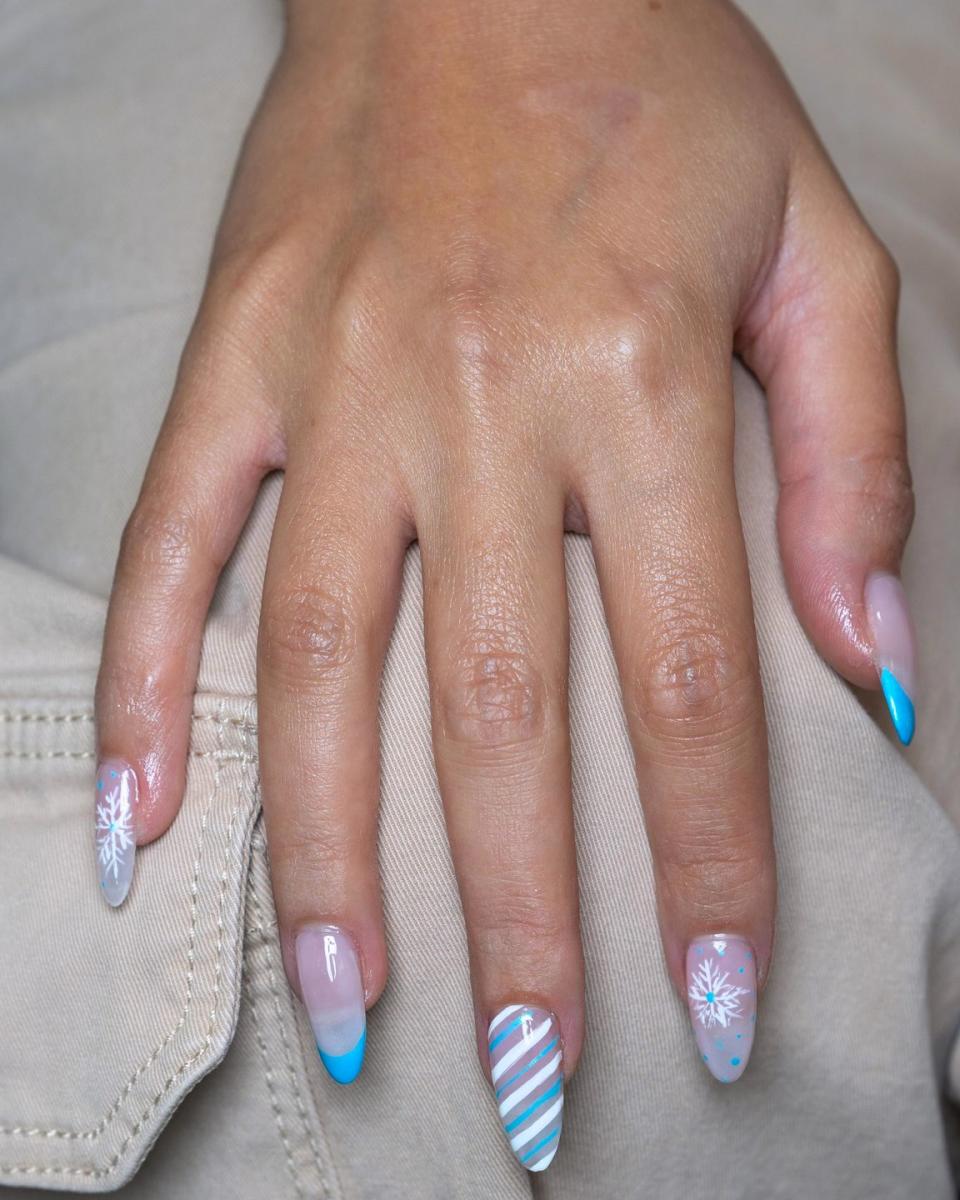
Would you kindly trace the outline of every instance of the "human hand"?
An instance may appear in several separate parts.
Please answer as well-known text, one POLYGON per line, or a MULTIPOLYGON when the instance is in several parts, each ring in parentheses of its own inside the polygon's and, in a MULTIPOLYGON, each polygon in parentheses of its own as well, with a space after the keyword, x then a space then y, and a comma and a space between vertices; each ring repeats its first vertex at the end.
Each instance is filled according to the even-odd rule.
MULTIPOLYGON (((781 494, 778 523, 785 571, 796 611, 821 655, 854 684, 873 687, 883 665, 912 693, 909 627, 894 577, 912 514, 895 346, 896 270, 845 192, 768 50, 733 6, 714 0, 559 0, 555 3, 356 0, 351 6, 290 2, 287 43, 245 144, 179 380, 121 551, 96 701, 102 785, 129 793, 138 845, 162 835, 179 808, 201 634, 212 591, 267 471, 286 472, 264 589, 258 681, 261 774, 274 888, 286 971, 305 1001, 330 1072, 345 1081, 360 1069, 364 1015, 387 980, 376 859, 378 685, 408 543, 420 541, 436 766, 467 924, 481 1061, 488 1061, 515 1153, 530 1170, 548 1166, 559 1138, 562 1079, 575 1069, 583 1034, 583 967, 578 932, 566 703, 567 626, 562 532, 590 534, 619 672, 654 863, 665 960, 703 1043, 720 1014, 741 1032, 742 1050, 706 1065, 720 1078, 738 1078, 750 1052, 755 994, 770 966, 775 898, 764 726, 749 583, 733 479, 732 353, 736 348, 766 386, 781 494), (719 1001, 701 972, 720 941, 743 990, 719 1001)), ((121 902, 134 859, 124 848, 104 893, 121 902)))

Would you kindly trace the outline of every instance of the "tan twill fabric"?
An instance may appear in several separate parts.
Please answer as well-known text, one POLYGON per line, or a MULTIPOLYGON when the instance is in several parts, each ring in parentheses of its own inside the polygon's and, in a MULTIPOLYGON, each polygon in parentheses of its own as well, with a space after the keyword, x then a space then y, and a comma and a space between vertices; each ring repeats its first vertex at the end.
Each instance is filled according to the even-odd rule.
POLYGON ((240 137, 279 42, 280 0, 3 0, 0 24, 0 1182, 23 1199, 34 1189, 119 1193, 131 1200, 395 1200, 568 1200, 796 1198, 923 1200, 953 1196, 943 1098, 960 1084, 953 1037, 960 1013, 960 849, 944 807, 960 816, 957 776, 960 407, 958 403, 960 12, 955 0, 751 0, 746 6, 783 59, 848 181, 904 269, 903 352, 920 514, 904 573, 920 628, 924 684, 918 741, 908 758, 809 646, 784 594, 774 537, 774 487, 762 395, 744 372, 737 375, 738 482, 751 562, 769 719, 781 893, 778 952, 748 1076, 733 1089, 715 1086, 695 1058, 685 1015, 662 970, 651 898, 651 872, 588 541, 566 541, 572 626, 571 700, 584 939, 589 978, 587 1046, 568 1101, 561 1151, 547 1175, 533 1181, 512 1162, 474 1054, 464 939, 431 762, 417 552, 410 553, 382 702, 384 793, 381 846, 392 972, 387 994, 370 1016, 368 1063, 358 1085, 340 1090, 325 1078, 282 978, 258 811, 254 655, 258 597, 279 481, 270 482, 217 598, 206 635, 184 810, 169 834, 141 853, 129 903, 113 913, 98 899, 91 855, 92 690, 116 544, 165 404, 240 137))

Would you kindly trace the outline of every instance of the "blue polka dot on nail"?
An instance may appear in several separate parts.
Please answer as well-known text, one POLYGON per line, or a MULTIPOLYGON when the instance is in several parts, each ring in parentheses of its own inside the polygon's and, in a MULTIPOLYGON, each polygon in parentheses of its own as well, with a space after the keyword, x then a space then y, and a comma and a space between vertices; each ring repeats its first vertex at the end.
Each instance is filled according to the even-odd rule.
POLYGON ((97 781, 97 790, 102 790, 103 788, 103 781, 102 779, 97 781))
POLYGON ((704 1054, 702 1056, 704 1062, 708 1062, 710 1060, 709 1059, 708 1055, 704 1054))
POLYGON ((740 1057, 734 1057, 730 1059, 731 1065, 735 1067, 740 1065, 741 1061, 740 1057))
POLYGON ((741 966, 739 969, 739 973, 743 974, 745 971, 745 967, 741 966))

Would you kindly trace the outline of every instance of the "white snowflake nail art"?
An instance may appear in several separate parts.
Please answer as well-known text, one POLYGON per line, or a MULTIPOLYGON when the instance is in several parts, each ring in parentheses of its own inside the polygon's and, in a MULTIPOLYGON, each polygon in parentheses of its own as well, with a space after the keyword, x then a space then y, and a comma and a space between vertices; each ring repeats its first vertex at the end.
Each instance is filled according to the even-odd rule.
POLYGON ((736 986, 729 982, 729 971, 721 971, 712 957, 704 959, 692 976, 688 995, 699 1022, 707 1028, 719 1025, 726 1028, 731 1021, 742 1014, 741 997, 750 994, 749 989, 736 986))
POLYGON ((109 905, 118 907, 127 895, 132 879, 136 846, 134 823, 134 810, 137 800, 137 781, 135 772, 126 764, 116 761, 105 761, 99 765, 96 782, 95 835, 97 865, 101 892, 109 905))
POLYGON ((687 956, 688 1003, 695 1036, 704 1062, 715 1077, 722 1082, 733 1082, 744 1072, 752 1047, 756 1020, 756 963, 750 944, 738 937, 715 936, 698 939, 690 945, 687 956))

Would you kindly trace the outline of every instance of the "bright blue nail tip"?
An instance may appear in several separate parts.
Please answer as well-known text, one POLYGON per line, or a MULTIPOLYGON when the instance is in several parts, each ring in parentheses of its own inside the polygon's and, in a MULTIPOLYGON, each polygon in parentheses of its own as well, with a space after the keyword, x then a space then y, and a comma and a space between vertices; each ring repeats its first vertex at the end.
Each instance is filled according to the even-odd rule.
POLYGON ((915 710, 911 699, 894 674, 887 667, 881 670, 880 680, 883 693, 894 728, 902 744, 909 745, 915 733, 915 710))
POLYGON ((366 1031, 365 1029, 355 1046, 349 1051, 341 1055, 328 1055, 318 1047, 320 1058, 329 1074, 337 1083, 346 1085, 352 1083, 360 1073, 363 1062, 365 1050, 366 1031))

